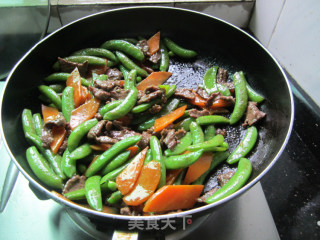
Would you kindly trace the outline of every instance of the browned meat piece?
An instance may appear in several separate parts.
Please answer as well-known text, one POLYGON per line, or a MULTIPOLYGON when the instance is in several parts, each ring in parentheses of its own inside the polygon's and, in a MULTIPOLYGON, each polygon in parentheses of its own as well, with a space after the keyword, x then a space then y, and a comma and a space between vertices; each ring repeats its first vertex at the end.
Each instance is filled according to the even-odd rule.
POLYGON ((209 94, 202 88, 198 86, 196 90, 196 93, 200 95, 201 97, 206 99, 209 98, 209 94))
POLYGON ((223 136, 226 137, 227 133, 226 129, 221 129, 220 128, 216 129, 216 132, 214 133, 219 134, 223 136))
POLYGON ((153 100, 158 98, 162 98, 163 94, 164 93, 160 90, 158 90, 156 91, 148 94, 144 94, 138 101, 137 104, 147 103, 153 100))
POLYGON ((190 116, 190 117, 197 118, 203 116, 211 115, 210 114, 210 112, 209 111, 205 109, 201 110, 194 109, 190 109, 189 111, 188 109, 188 112, 190 116))
POLYGON ((63 115, 61 114, 58 116, 60 117, 54 120, 51 120, 46 122, 45 125, 46 126, 50 128, 52 128, 52 126, 63 127, 64 127, 68 124, 67 123, 63 115))
POLYGON ((228 71, 222 68, 219 68, 218 70, 217 83, 226 83, 228 78, 228 71))
POLYGON ((225 185, 232 177, 235 173, 235 171, 233 170, 231 170, 225 173, 221 174, 220 173, 217 177, 217 179, 221 187, 225 185))
POLYGON ((98 112, 97 112, 94 117, 95 118, 98 120, 102 120, 103 118, 103 116, 98 112))
POLYGON ((266 113, 263 112, 258 109, 257 104, 256 102, 249 101, 248 104, 246 115, 246 117, 243 125, 244 127, 249 126, 251 126, 266 116, 266 113))
POLYGON ((99 136, 97 137, 96 138, 96 142, 101 143, 109 144, 113 144, 119 141, 108 136, 99 136))
POLYGON ((151 139, 152 134, 148 133, 147 131, 143 131, 142 134, 142 139, 136 144, 142 149, 143 149, 149 145, 150 137, 151 139))
POLYGON ((100 135, 101 135, 102 132, 105 125, 107 121, 106 120, 102 120, 98 122, 95 126, 90 129, 87 135, 87 138, 92 140, 96 140, 96 138, 100 135))
POLYGON ((170 150, 174 150, 173 149, 178 143, 177 139, 175 135, 175 131, 174 129, 170 129, 163 133, 166 133, 162 140, 163 143, 167 145, 167 146, 170 150))
POLYGON ((139 135, 141 134, 134 131, 126 129, 119 131, 113 130, 109 132, 109 135, 110 137, 119 141, 129 137, 132 136, 139 135))
POLYGON ((128 206, 126 207, 122 207, 120 210, 120 214, 123 215, 127 215, 132 216, 132 212, 128 206))
POLYGON ((50 144, 52 143, 53 139, 53 135, 51 129, 52 128, 45 125, 44 126, 42 130, 41 135, 42 146, 45 148, 50 148, 50 144))
POLYGON ((111 68, 109 69, 108 69, 106 73, 108 77, 109 80, 119 80, 123 79, 123 75, 121 71, 120 71, 116 68, 111 68))
POLYGON ((115 99, 116 100, 123 99, 128 95, 129 91, 130 90, 125 90, 119 87, 115 87, 110 93, 111 98, 115 99))
POLYGON ((121 82, 117 80, 95 80, 94 83, 94 87, 104 89, 102 90, 109 91, 115 88, 116 86, 121 87, 121 82))
POLYGON ((182 129, 178 129, 175 133, 175 135, 178 140, 185 136, 186 134, 186 132, 184 128, 180 128, 182 129))
POLYGON ((82 63, 76 63, 68 61, 62 58, 58 57, 58 60, 60 68, 61 71, 64 72, 70 73, 77 67, 79 72, 81 76, 85 76, 88 69, 88 61, 86 61, 82 63))
POLYGON ((63 190, 63 194, 74 191, 79 189, 83 189, 85 185, 86 178, 87 177, 83 176, 76 175, 74 176, 66 182, 65 186, 63 190))
POLYGON ((235 102, 235 99, 231 96, 225 96, 223 95, 219 92, 214 92, 216 93, 212 93, 208 99, 207 98, 206 106, 209 107, 216 101, 220 99, 224 100, 225 101, 226 101, 228 106, 233 106, 235 102))
POLYGON ((107 123, 105 125, 105 129, 106 131, 110 131, 112 129, 113 123, 111 121, 107 121, 107 123))
POLYGON ((140 90, 138 90, 138 99, 139 99, 144 95, 144 91, 140 90))
POLYGON ((120 213, 121 215, 136 216, 141 216, 142 214, 142 209, 140 210, 139 206, 134 207, 132 206, 128 207, 130 206, 125 206, 127 207, 123 207, 120 209, 120 213))
POLYGON ((95 97, 103 101, 107 101, 110 97, 110 93, 101 89, 90 86, 89 85, 89 90, 92 92, 95 97))
POLYGON ((128 126, 125 126, 123 122, 122 121, 114 120, 112 123, 115 128, 121 130, 128 129, 128 126))
POLYGON ((71 130, 69 124, 67 124, 66 127, 66 134, 62 143, 58 151, 58 154, 63 155, 64 152, 67 147, 68 139, 69 135, 71 134, 71 130))
POLYGON ((161 111, 162 107, 161 105, 156 104, 152 106, 149 110, 149 111, 151 114, 155 114, 161 111))
POLYGON ((201 203, 205 203, 206 199, 208 198, 216 192, 219 188, 220 187, 216 187, 207 192, 202 196, 197 199, 197 202, 201 203))
POLYGON ((150 56, 148 60, 153 63, 156 64, 158 63, 161 58, 161 54, 159 50, 158 52, 157 52, 150 56))
POLYGON ((146 57, 147 56, 149 52, 149 47, 147 43, 147 40, 145 39, 141 40, 135 45, 143 52, 143 53, 146 57))
POLYGON ((174 94, 176 96, 184 98, 189 100, 193 100, 195 98, 195 94, 194 94, 192 89, 183 88, 181 89, 177 89, 174 94))

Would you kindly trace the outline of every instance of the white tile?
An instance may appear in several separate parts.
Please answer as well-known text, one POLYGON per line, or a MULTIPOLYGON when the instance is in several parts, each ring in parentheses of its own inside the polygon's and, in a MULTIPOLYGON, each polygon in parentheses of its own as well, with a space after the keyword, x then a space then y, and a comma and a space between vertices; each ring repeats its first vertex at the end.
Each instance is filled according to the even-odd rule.
POLYGON ((273 32, 278 20, 285 1, 286 0, 256 0, 256 1, 252 17, 249 26, 250 29, 259 40, 264 46, 268 46, 270 40, 273 32))
POLYGON ((319 12, 320 8, 320 0, 308 0, 304 1, 298 0, 287 0, 285 4, 277 25, 269 45, 270 50, 283 66, 309 95, 320 105, 320 73, 319 69, 320 61, 320 16, 319 12))

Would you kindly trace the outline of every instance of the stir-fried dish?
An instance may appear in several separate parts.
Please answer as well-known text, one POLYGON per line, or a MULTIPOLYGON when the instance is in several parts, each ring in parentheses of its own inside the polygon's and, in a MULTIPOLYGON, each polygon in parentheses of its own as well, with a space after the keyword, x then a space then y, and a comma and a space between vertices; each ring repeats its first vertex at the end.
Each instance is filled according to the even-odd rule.
POLYGON ((243 186, 251 175, 252 167, 250 160, 246 158, 257 142, 258 134, 256 123, 267 115, 257 107, 265 99, 249 86, 242 71, 235 72, 229 77, 228 71, 218 66, 214 65, 207 69, 203 77, 203 83, 195 89, 179 88, 174 85, 166 85, 166 81, 175 73, 169 71, 171 59, 194 62, 198 55, 195 51, 184 48, 168 38, 161 38, 159 32, 148 39, 142 37, 108 40, 98 48, 81 49, 66 57, 59 57, 53 67, 55 72, 45 78, 38 88, 40 101, 38 113, 32 113, 30 109, 24 109, 22 113, 22 123, 25 137, 30 146, 26 151, 26 158, 30 167, 39 180, 50 188, 58 196, 98 211, 128 215, 139 215, 162 214, 189 209, 201 205, 216 202, 237 191, 243 186), (245 135, 239 139, 240 144, 230 151, 225 127, 240 125, 245 128, 245 135), (218 184, 204 193, 204 183, 216 170, 223 163, 231 166, 230 170, 217 175, 218 184))

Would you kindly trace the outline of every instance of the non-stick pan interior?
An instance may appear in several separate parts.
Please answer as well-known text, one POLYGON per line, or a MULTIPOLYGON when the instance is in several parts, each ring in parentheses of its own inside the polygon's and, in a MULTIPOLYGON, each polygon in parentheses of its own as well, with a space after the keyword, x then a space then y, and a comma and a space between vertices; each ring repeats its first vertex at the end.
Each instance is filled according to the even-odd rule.
MULTIPOLYGON (((25 157, 25 151, 28 145, 24 139, 21 123, 21 113, 24 108, 30 108, 35 112, 40 112, 40 103, 37 98, 38 94, 37 87, 46 76, 53 72, 51 67, 58 57, 66 57, 76 50, 87 47, 98 47, 106 40, 117 38, 142 36, 149 37, 160 30, 162 35, 169 37, 184 47, 196 50, 200 54, 195 60, 172 62, 169 71, 174 72, 169 82, 177 84, 181 87, 195 88, 202 82, 202 78, 208 67, 216 64, 229 70, 229 74, 242 70, 246 75, 248 83, 266 98, 261 108, 267 115, 266 119, 259 125, 259 143, 249 157, 253 164, 253 172, 250 181, 259 179, 264 171, 274 160, 286 141, 292 124, 292 100, 288 84, 282 71, 275 61, 263 47, 250 37, 236 28, 224 22, 205 15, 180 9, 147 7, 149 8, 132 8, 113 11, 99 14, 77 21, 47 37, 37 45, 26 55, 9 76, 2 103, 2 124, 4 136, 8 146, 16 161, 25 172, 27 177, 36 178, 27 164, 25 157)), ((243 128, 239 125, 227 135, 231 151, 244 133, 243 128)))

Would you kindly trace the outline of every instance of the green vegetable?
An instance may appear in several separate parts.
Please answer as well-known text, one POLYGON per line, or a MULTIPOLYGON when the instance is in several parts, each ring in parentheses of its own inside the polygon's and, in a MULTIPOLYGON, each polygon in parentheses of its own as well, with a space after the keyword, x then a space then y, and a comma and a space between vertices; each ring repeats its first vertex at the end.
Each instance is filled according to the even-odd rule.
POLYGON ((76 174, 76 161, 73 161, 70 157, 70 153, 68 149, 66 149, 63 154, 62 159, 61 165, 64 173, 68 178, 70 178, 74 175, 76 174))
POLYGON ((116 62, 118 61, 115 55, 110 51, 106 49, 102 48, 86 48, 77 51, 72 54, 72 56, 94 56, 99 57, 106 58, 112 61, 116 62))
POLYGON ((224 141, 224 137, 222 135, 218 134, 211 139, 207 141, 200 143, 189 146, 188 149, 190 151, 197 151, 201 149, 202 149, 207 152, 208 151, 213 151, 212 149, 221 145, 222 145, 223 141, 224 141))
POLYGON ((144 166, 145 165, 151 161, 152 161, 152 157, 153 159, 152 154, 152 150, 150 149, 148 149, 146 155, 144 162, 144 166))
POLYGON ((111 195, 107 200, 107 202, 111 205, 113 205, 119 202, 120 202, 120 201, 122 198, 123 197, 120 191, 117 191, 111 194, 111 195))
POLYGON ((71 161, 75 161, 81 159, 82 159, 91 154, 92 150, 89 144, 87 143, 84 144, 78 147, 70 153, 69 157, 71 161))
POLYGON ((64 194, 65 197, 72 201, 81 200, 86 199, 86 195, 85 188, 80 188, 82 189, 78 189, 64 194))
POLYGON ((187 132, 186 135, 179 140, 180 142, 175 146, 173 150, 168 149, 164 151, 165 155, 168 156, 178 155, 186 151, 188 147, 192 144, 192 136, 190 132, 187 132))
POLYGON ((161 173, 160 180, 158 186, 158 188, 160 188, 166 184, 166 168, 165 164, 163 160, 162 150, 160 142, 156 136, 152 136, 150 139, 150 147, 152 151, 152 160, 158 161, 160 164, 161 173))
POLYGON ((37 134, 35 128, 33 121, 32 111, 29 109, 24 109, 22 113, 22 123, 24 134, 28 133, 37 134))
POLYGON ((198 55, 197 54, 195 51, 191 50, 190 50, 183 48, 170 39, 168 38, 164 38, 164 42, 165 44, 168 48, 169 49, 176 55, 183 58, 192 58, 198 55))
POLYGON ((123 101, 124 100, 114 100, 116 101, 112 101, 104 106, 104 107, 101 108, 99 113, 100 113, 103 117, 106 112, 107 114, 107 112, 112 110, 120 105, 123 101))
POLYGON ((74 109, 74 103, 73 92, 73 88, 68 86, 68 87, 65 88, 62 94, 62 113, 64 117, 67 122, 70 122, 71 114, 74 109))
POLYGON ((42 134, 43 122, 42 118, 40 113, 37 113, 33 114, 33 123, 36 133, 40 138, 42 134))
POLYGON ((101 177, 99 176, 92 176, 88 178, 85 183, 85 188, 86 198, 88 203, 94 210, 98 211, 102 211, 103 208, 101 191, 100 184, 101 177))
POLYGON ((190 124, 195 121, 195 118, 194 118, 188 117, 190 118, 187 118, 178 123, 176 127, 174 128, 178 129, 183 128, 185 129, 183 130, 190 131, 190 124))
POLYGON ((130 164, 128 163, 125 164, 118 168, 107 174, 101 179, 100 183, 101 185, 106 183, 107 181, 111 180, 115 180, 118 175, 130 164))
MULTIPOLYGON (((106 65, 106 63, 105 59, 99 57, 91 56, 71 56, 63 58, 64 60, 77 63, 83 63, 87 60, 89 65, 104 66, 106 65)), ((53 66, 53 69, 57 71, 61 68, 60 67, 58 60, 53 66)))
POLYGON ((40 92, 52 101, 56 107, 60 110, 62 109, 62 102, 60 96, 51 88, 45 85, 40 85, 38 88, 40 92))
POLYGON ((207 126, 206 127, 204 133, 204 140, 207 141, 211 139, 215 136, 215 129, 214 125, 209 125, 207 126))
POLYGON ((137 69, 136 70, 138 75, 142 76, 143 77, 147 77, 148 75, 148 74, 145 70, 141 68, 137 65, 130 59, 124 54, 122 52, 116 51, 116 55, 119 60, 123 66, 129 70, 137 69))
POLYGON ((231 121, 227 118, 219 115, 209 115, 205 116, 202 116, 197 118, 196 121, 199 125, 203 125, 218 124, 229 124, 230 122, 231 121))
POLYGON ((126 151, 122 153, 121 153, 116 157, 108 164, 106 166, 102 171, 102 175, 105 175, 110 172, 116 169, 122 165, 128 160, 130 153, 130 151, 126 151))
MULTIPOLYGON (((69 76, 71 76, 71 74, 69 73, 54 73, 48 76, 44 79, 47 82, 55 82, 57 81, 62 82, 60 81, 66 82, 69 76)), ((90 85, 90 81, 86 80, 85 78, 81 78, 81 84, 84 86, 88 87, 90 85)))
POLYGON ((124 88, 126 90, 130 90, 134 88, 135 88, 136 77, 137 73, 136 69, 134 69, 130 71, 125 79, 124 88))
POLYGON ((204 142, 204 134, 201 127, 195 122, 191 122, 190 125, 190 133, 191 131, 193 145, 199 144, 204 142))
POLYGON ((160 68, 159 66, 160 71, 168 71, 169 67, 169 60, 170 62, 168 51, 166 47, 163 43, 164 42, 160 42, 160 54, 161 52, 160 68))
POLYGON ((201 156, 203 154, 203 150, 202 149, 197 151, 181 155, 174 156, 170 156, 165 158, 165 165, 167 169, 176 169, 185 168, 191 165, 197 161, 201 156))

